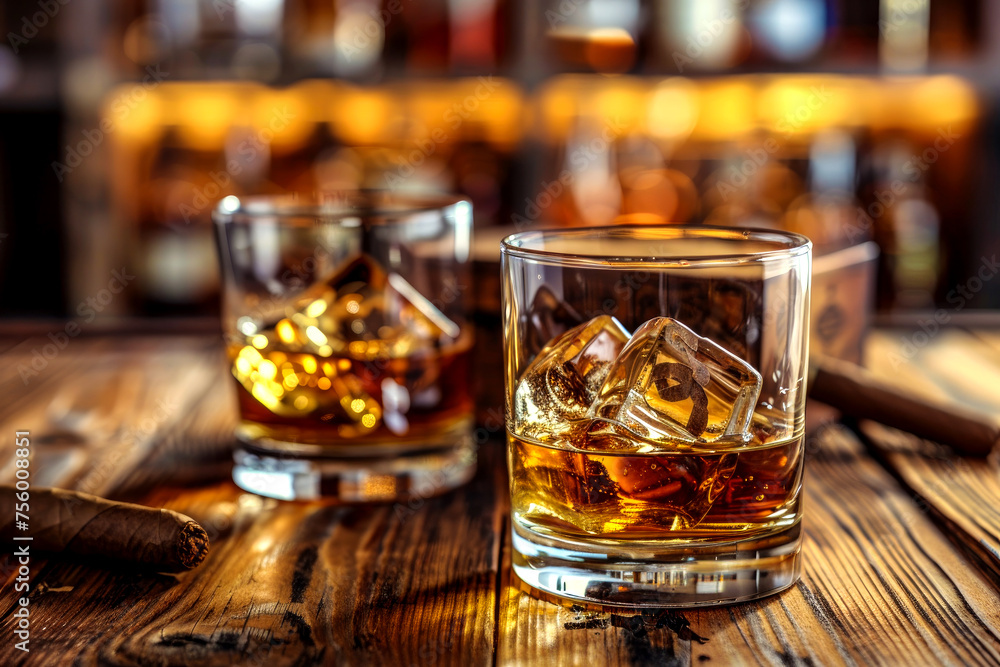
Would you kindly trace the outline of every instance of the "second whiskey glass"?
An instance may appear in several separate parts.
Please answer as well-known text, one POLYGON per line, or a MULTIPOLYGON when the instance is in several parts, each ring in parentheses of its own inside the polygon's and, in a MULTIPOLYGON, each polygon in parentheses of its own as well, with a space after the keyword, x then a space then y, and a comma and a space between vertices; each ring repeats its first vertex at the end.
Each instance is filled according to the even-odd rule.
POLYGON ((240 412, 233 476, 240 488, 281 499, 335 498, 347 501, 381 501, 437 495, 470 479, 476 460, 471 440, 473 413, 469 372, 473 332, 466 320, 472 216, 471 205, 465 200, 356 190, 311 196, 225 198, 214 213, 224 279, 223 324, 240 412))

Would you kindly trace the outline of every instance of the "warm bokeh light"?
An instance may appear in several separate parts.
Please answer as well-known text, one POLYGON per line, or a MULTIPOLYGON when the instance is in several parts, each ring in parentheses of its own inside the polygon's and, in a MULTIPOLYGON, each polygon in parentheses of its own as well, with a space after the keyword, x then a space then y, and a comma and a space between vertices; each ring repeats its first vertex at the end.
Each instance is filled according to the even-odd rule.
POLYGON ((754 100, 756 89, 752 82, 743 79, 727 78, 728 79, 706 81, 700 84, 700 114, 694 132, 697 137, 707 141, 731 140, 747 134, 756 128, 754 109, 754 100))
POLYGON ((657 84, 652 88, 646 108, 647 112, 646 132, 655 139, 675 140, 688 136, 696 124, 700 111, 699 86, 687 79, 674 77, 657 84))

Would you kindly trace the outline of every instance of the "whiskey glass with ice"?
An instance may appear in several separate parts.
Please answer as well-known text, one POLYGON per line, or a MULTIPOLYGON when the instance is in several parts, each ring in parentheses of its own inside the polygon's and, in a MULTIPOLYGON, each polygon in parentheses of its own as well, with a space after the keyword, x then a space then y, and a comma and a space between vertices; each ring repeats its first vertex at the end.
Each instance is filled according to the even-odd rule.
POLYGON ((801 502, 811 249, 809 239, 790 233, 678 225, 522 232, 504 239, 502 250, 508 453, 512 514, 513 568, 520 578, 535 588, 563 597, 608 605, 683 606, 722 604, 757 598, 790 587, 800 576, 801 502))
POLYGON ((225 198, 214 213, 223 279, 223 324, 230 366, 229 372, 240 410, 233 478, 240 487, 262 495, 285 499, 336 498, 347 501, 381 501, 434 496, 468 481, 476 467, 471 435, 473 416, 469 371, 473 329, 466 321, 472 215, 470 203, 459 199, 359 191, 266 197, 225 198))

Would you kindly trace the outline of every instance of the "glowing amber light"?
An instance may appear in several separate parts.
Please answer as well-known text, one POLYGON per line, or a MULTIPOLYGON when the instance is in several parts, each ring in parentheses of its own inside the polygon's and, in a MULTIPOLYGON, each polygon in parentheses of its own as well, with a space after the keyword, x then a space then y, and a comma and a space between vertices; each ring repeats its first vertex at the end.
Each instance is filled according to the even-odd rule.
POLYGON ((267 380, 272 380, 275 378, 277 371, 275 364, 269 360, 262 360, 258 366, 258 371, 263 378, 267 380))
POLYGON ((253 337, 252 342, 253 346, 258 349, 262 349, 266 347, 268 343, 267 337, 263 335, 257 335, 253 337))
POLYGON ((303 370, 307 373, 311 374, 316 372, 317 368, 317 363, 314 357, 310 356, 305 356, 302 360, 302 364, 303 370))
POLYGON ((217 150, 222 148, 232 126, 247 125, 246 112, 249 108, 247 103, 259 87, 246 84, 227 84, 216 82, 199 82, 195 83, 177 83, 163 89, 165 97, 170 100, 170 114, 176 122, 181 136, 188 145, 205 150, 217 150))
POLYGON ((306 330, 306 336, 314 343, 318 346, 322 346, 327 344, 328 340, 325 334, 318 328, 314 326, 309 326, 306 330))
POLYGON ((368 91, 346 88, 333 107, 336 118, 335 124, 338 132, 348 143, 363 145, 384 142, 389 138, 390 114, 401 106, 398 100, 385 91, 368 91))
POLYGON ((694 134, 707 140, 726 140, 748 133, 755 128, 754 107, 754 87, 750 82, 743 80, 723 80, 702 84, 700 99, 700 111, 694 134))
POLYGON ((359 413, 363 411, 365 407, 365 400, 358 398, 353 400, 352 399, 350 406, 352 411, 359 413))
POLYGON ((295 328, 289 320, 283 319, 278 322, 275 328, 278 335, 282 342, 289 344, 293 343, 295 340, 295 328))
MULTIPOLYGON (((308 305, 305 310, 305 314, 309 317, 314 318, 318 317, 326 311, 328 305, 326 301, 322 299, 317 299, 308 305)), ((350 312, 356 312, 355 310, 350 312)))
POLYGON ((374 427, 376 423, 376 418, 373 414, 369 413, 363 416, 361 421, 364 426, 368 428, 374 427))
POLYGON ((683 137, 690 133, 697 121, 699 112, 698 88, 688 80, 675 77, 662 82, 654 88, 648 102, 646 124, 649 132, 653 137, 667 139, 683 137))
POLYGON ((279 402, 275 396, 267 391, 263 384, 254 384, 251 393, 258 401, 273 411, 278 407, 279 402))
POLYGON ((139 101, 137 91, 142 90, 146 92, 141 83, 120 86, 107 99, 102 110, 102 117, 115 122, 114 136, 124 139, 151 139, 157 136, 166 124, 164 116, 164 103, 162 94, 156 90, 150 91, 139 101))
POLYGON ((249 346, 241 348, 240 356, 246 359, 252 365, 257 366, 263 358, 257 350, 249 346))
POLYGON ((319 389, 324 391, 329 390, 332 384, 329 378, 323 377, 318 379, 316 385, 319 389))
POLYGON ((799 133, 811 133, 829 127, 865 123, 867 114, 865 105, 867 96, 863 80, 834 76, 813 76, 785 75, 763 85, 757 98, 757 115, 771 130, 784 136, 799 133))
POLYGON ((950 123, 961 124, 974 120, 978 113, 979 103, 974 89, 970 84, 955 76, 936 76, 914 82, 910 94, 906 96, 908 104, 906 106, 907 113, 901 114, 899 118, 909 118, 914 124, 933 131, 950 123))
POLYGON ((311 117, 307 99, 302 91, 293 89, 285 90, 262 89, 255 92, 250 108, 251 124, 256 135, 273 149, 280 152, 297 148, 307 141, 314 126, 314 121, 311 117))

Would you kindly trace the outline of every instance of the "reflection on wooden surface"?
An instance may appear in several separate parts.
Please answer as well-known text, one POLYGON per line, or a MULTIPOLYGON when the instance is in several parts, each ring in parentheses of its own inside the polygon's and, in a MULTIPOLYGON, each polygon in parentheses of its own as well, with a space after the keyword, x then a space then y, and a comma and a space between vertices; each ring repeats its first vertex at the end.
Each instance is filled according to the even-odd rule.
MULTIPOLYGON (((239 491, 228 479, 227 455, 236 413, 220 347, 211 337, 76 338, 25 385, 17 370, 45 340, 34 339, 8 348, 0 374, 5 389, 0 414, 4 431, 31 429, 35 451, 34 480, 179 510, 201 521, 212 536, 212 551, 201 568, 175 576, 139 574, 36 559, 31 560, 31 654, 20 654, 9 641, 0 646, 0 662, 7 664, 156 664, 185 665, 402 664, 406 665, 575 664, 837 664, 1000 663, 1000 605, 996 605, 998 574, 987 565, 998 541, 996 472, 984 461, 932 458, 899 444, 900 437, 870 426, 865 433, 897 448, 873 458, 850 430, 833 424, 809 436, 805 504, 805 570, 800 585, 763 601, 714 609, 666 613, 575 607, 533 594, 510 573, 505 463, 499 438, 481 445, 479 474, 472 484, 443 497, 404 504, 351 507, 269 501, 239 491), (962 534, 983 542, 967 556, 962 534)), ((911 360, 912 379, 955 393, 942 371, 954 365, 930 359, 933 354, 961 355, 973 345, 983 378, 1000 371, 997 337, 948 331, 911 360)), ((6 557, 2 632, 12 637, 15 563, 6 557)), ((2 474, 12 476, 12 437, 0 442, 2 474)), ((881 335, 869 347, 883 358, 900 337, 881 335)), ((979 402, 998 399, 972 389, 979 402)))

